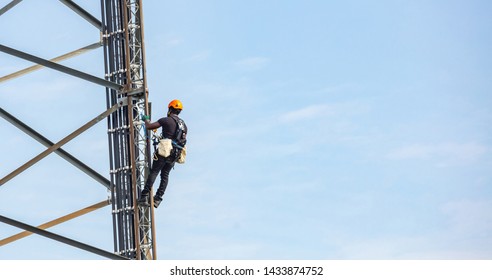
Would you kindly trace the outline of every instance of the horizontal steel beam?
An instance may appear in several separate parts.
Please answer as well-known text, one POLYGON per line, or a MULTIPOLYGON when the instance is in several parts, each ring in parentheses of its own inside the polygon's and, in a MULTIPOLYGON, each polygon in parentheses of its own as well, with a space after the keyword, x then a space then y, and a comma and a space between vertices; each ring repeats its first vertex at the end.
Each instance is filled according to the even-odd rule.
POLYGON ((127 258, 115 254, 95 247, 90 245, 85 244, 75 240, 64 237, 60 235, 55 234, 48 231, 37 228, 21 222, 8 218, 4 216, 0 215, 0 222, 1 222, 23 229, 42 236, 55 240, 74 247, 111 259, 116 260, 128 260, 127 258))
MULTIPOLYGON (((54 151, 54 152, 85 173, 103 185, 110 191, 110 181, 106 178, 70 154, 62 149, 60 148, 54 151)), ((2 117, 15 126, 45 146, 50 147, 55 144, 49 140, 33 129, 0 107, 0 117, 2 117)))
POLYGON ((0 51, 32 62, 64 73, 91 82, 110 88, 117 90, 122 90, 123 86, 113 82, 103 79, 97 77, 62 65, 37 57, 27 53, 23 52, 17 50, 0 44, 0 51))
POLYGON ((0 16, 2 15, 9 10, 22 1, 23 0, 14 0, 12 1, 1 9, 0 10, 0 16))
POLYGON ((0 180, 0 186, 1 186, 10 180, 30 167, 62 146, 70 141, 88 129, 96 124, 101 120, 105 118, 119 107, 119 104, 115 104, 114 106, 108 109, 78 129, 73 132, 69 135, 58 142, 56 144, 52 145, 46 150, 30 160, 23 165, 12 172, 0 180))
MULTIPOLYGON (((92 50, 102 46, 103 45, 99 42, 92 44, 82 48, 76 50, 65 54, 54 58, 49 61, 53 62, 58 62, 84 53, 90 50, 92 50)), ((45 66, 41 65, 38 64, 24 69, 2 77, 0 77, 0 83, 3 82, 10 80, 29 73, 42 68, 45 66)))
POLYGON ((78 5, 72 1, 68 0, 58 0, 78 14, 83 18, 100 30, 102 30, 102 25, 101 21, 100 21, 85 10, 78 5))

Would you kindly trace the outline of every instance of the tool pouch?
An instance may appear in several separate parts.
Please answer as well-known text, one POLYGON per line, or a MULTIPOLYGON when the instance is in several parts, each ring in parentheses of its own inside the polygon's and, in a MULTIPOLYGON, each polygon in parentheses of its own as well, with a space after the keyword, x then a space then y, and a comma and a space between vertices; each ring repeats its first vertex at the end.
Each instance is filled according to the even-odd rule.
POLYGON ((171 153, 171 152, 173 148, 172 141, 173 140, 165 138, 167 139, 162 139, 159 141, 158 148, 158 154, 162 156, 167 158, 171 153))
POLYGON ((176 161, 176 162, 180 164, 184 164, 185 163, 186 153, 186 146, 182 148, 180 153, 176 161))

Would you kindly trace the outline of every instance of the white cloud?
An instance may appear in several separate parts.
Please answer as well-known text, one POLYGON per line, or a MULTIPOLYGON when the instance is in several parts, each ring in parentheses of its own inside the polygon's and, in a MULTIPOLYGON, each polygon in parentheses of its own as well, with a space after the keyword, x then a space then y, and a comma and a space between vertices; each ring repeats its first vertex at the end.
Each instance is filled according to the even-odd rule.
POLYGON ((166 41, 166 45, 171 46, 177 46, 181 44, 182 44, 183 40, 180 38, 171 38, 166 41))
POLYGON ((385 260, 435 260, 480 259, 490 259, 491 252, 487 245, 490 244, 491 236, 481 238, 476 234, 467 235, 459 234, 453 231, 445 230, 430 233, 417 235, 386 236, 382 237, 355 239, 339 238, 337 249, 333 251, 334 258, 343 259, 385 260))
MULTIPOLYGON (((2 78, 6 76, 14 73, 25 68, 30 67, 28 66, 23 66, 8 64, 7 63, 9 62, 1 62, 6 64, 7 65, 4 65, 0 66, 0 78, 2 78)), ((10 80, 5 80, 8 81, 10 80)))
POLYGON ((161 258, 168 259, 215 259, 219 260, 228 259, 253 259, 258 257, 264 249, 261 243, 256 241, 232 240, 226 236, 220 236, 208 234, 197 235, 190 233, 186 233, 181 235, 177 242, 169 242, 163 245, 163 249, 164 255, 161 254, 161 258))
POLYGON ((206 50, 193 54, 192 56, 191 56, 185 59, 185 61, 190 62, 203 61, 209 58, 210 56, 210 51, 206 50))
POLYGON ((282 122, 288 122, 304 120, 308 119, 312 119, 334 113, 334 110, 332 106, 325 104, 320 104, 318 105, 312 105, 296 110, 285 113, 279 116, 279 120, 282 122))
POLYGON ((402 237, 372 238, 357 240, 343 240, 339 246, 338 250, 334 252, 336 258, 345 259, 362 259, 366 260, 389 259, 406 259, 407 257, 405 252, 409 252, 418 250, 422 250, 423 246, 426 242, 424 238, 416 237, 402 237))
POLYGON ((255 70, 259 70, 265 67, 269 64, 271 60, 269 58, 263 57, 249 57, 235 62, 234 65, 240 69, 243 70, 247 70, 251 71, 255 70))
POLYGON ((433 144, 414 144, 401 147, 392 151, 387 154, 387 158, 394 160, 433 160, 438 162, 437 165, 443 167, 453 165, 465 165, 475 163, 481 157, 491 149, 484 145, 472 142, 466 143, 459 143, 447 142, 449 143, 433 144))
POLYGON ((355 101, 353 102, 331 103, 309 105, 296 110, 291 111, 283 113, 279 117, 280 122, 288 122, 321 118, 329 116, 337 117, 339 121, 343 121, 350 120, 353 116, 366 113, 370 110, 369 105, 355 101))
POLYGON ((454 201, 446 203, 441 207, 441 211, 448 216, 451 230, 461 234, 485 237, 491 237, 492 227, 492 200, 463 200, 459 201, 454 201))
POLYGON ((58 100, 62 100, 74 92, 80 92, 79 88, 84 88, 85 82, 71 77, 55 77, 47 83, 46 81, 35 81, 12 83, 5 85, 7 86, 2 87, 0 93, 3 95, 0 97, 8 97, 9 101, 22 102, 44 102, 42 101, 50 102, 58 100))
POLYGON ((331 86, 327 86, 319 90, 320 93, 334 93, 345 92, 347 91, 356 89, 357 87, 356 85, 347 83, 343 83, 345 84, 340 84, 331 86))

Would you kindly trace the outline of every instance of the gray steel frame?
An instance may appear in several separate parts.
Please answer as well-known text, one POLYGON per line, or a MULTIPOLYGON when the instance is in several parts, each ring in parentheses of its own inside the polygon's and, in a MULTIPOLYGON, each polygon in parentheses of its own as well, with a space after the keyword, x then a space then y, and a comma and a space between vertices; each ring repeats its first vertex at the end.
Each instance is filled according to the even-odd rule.
MULTIPOLYGON (((1 108, 0 115, 8 121, 47 147, 46 150, 0 180, 1 186, 52 152, 56 153, 106 187, 111 190, 111 201, 113 210, 114 254, 46 231, 44 228, 84 214, 94 209, 94 205, 40 226, 34 227, 0 215, 0 221, 26 230, 111 259, 156 259, 155 237, 153 217, 153 200, 150 206, 137 206, 136 200, 144 184, 150 162, 150 140, 144 125, 140 119, 143 114, 149 115, 149 107, 146 87, 143 36, 142 5, 141 1, 121 0, 101 0, 101 8, 102 22, 70 0, 58 0, 101 31, 102 42, 90 45, 50 60, 46 60, 0 44, 0 51, 36 63, 36 65, 0 78, 0 83, 36 70, 44 66, 106 87, 107 110, 57 143, 52 142, 1 108), (110 181, 65 151, 61 147, 104 118, 107 118, 110 167, 110 181), (104 79, 55 63, 98 47, 103 43, 106 78, 104 79)), ((22 0, 15 0, 0 9, 0 16, 16 5, 22 0)), ((3 240, 16 240, 27 235, 23 233, 3 240)), ((105 206, 105 202, 97 204, 97 208, 105 206)))
POLYGON ((7 12, 9 10, 22 1, 23 0, 14 0, 12 1, 1 9, 0 10, 0 16, 7 12))

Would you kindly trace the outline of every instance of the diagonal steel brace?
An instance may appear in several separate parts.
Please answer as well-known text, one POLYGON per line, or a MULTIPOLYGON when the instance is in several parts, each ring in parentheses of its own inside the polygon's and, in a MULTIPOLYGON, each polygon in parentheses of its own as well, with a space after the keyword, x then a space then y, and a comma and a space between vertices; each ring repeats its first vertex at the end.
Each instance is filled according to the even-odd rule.
MULTIPOLYGON (((68 53, 62 55, 54 58, 49 61, 54 62, 58 62, 84 53, 90 50, 97 49, 95 48, 101 47, 101 43, 97 42, 68 53)), ((43 67, 45 66, 38 64, 18 71, 2 77, 0 77, 0 83, 3 82, 10 80, 29 73, 42 68, 43 67)))
MULTIPOLYGON (((55 150, 56 155, 57 154, 82 171, 103 185, 110 191, 110 181, 100 174, 67 152, 61 148, 55 150)), ((55 144, 49 140, 33 129, 0 107, 0 117, 2 117, 15 126, 42 144, 46 147, 50 147, 55 144)))
POLYGON ((9 10, 22 1, 23 0, 14 0, 12 1, 1 9, 0 10, 0 16, 2 15, 9 10))
MULTIPOLYGON (((100 202, 82 209, 69 214, 59 218, 43 224, 38 226, 37 228, 42 229, 46 229, 62 223, 67 221, 78 217, 96 210, 106 206, 110 204, 110 200, 105 200, 100 202)), ((20 233, 19 233, 4 239, 0 240, 0 247, 8 244, 28 236, 33 233, 29 231, 25 231, 20 233)))
POLYGON ((96 124, 101 120, 107 117, 113 112, 117 110, 120 104, 115 104, 115 105, 99 115, 78 129, 73 132, 69 135, 50 147, 46 150, 30 160, 23 165, 6 176, 0 180, 0 186, 1 186, 10 180, 30 167, 42 159, 58 149, 62 146, 70 141, 88 129, 96 124))
POLYGON ((75 240, 64 237, 45 230, 40 229, 18 221, 8 218, 4 216, 0 215, 0 222, 1 222, 17 227, 54 240, 64 243, 68 245, 73 246, 86 251, 91 252, 110 259, 117 260, 127 260, 127 258, 115 254, 80 242, 75 240))
POLYGON ((77 77, 81 79, 101 85, 113 89, 120 90, 124 87, 119 84, 79 71, 38 57, 15 49, 0 44, 0 51, 12 55, 44 66, 64 73, 70 75, 77 77))

